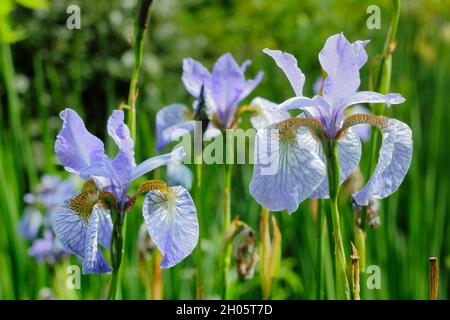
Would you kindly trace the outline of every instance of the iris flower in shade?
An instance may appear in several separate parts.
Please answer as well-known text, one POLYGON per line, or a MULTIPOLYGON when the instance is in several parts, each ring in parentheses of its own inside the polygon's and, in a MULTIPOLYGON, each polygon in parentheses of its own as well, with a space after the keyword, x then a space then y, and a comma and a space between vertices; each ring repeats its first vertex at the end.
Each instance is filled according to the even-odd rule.
POLYGON ((185 155, 183 148, 174 149, 171 153, 150 158, 138 165, 135 164, 133 143, 128 126, 124 122, 124 112, 115 109, 107 123, 108 133, 120 150, 112 160, 106 155, 103 142, 88 132, 82 120, 74 110, 66 109, 59 114, 63 121, 63 127, 57 137, 55 144, 55 152, 67 171, 74 173, 87 180, 82 192, 58 209, 55 225, 56 235, 66 249, 82 258, 83 262, 83 273, 103 273, 111 271, 109 264, 105 261, 98 245, 109 248, 110 244, 112 226, 111 211, 123 214, 129 211, 134 206, 137 196, 147 192, 146 201, 159 200, 167 194, 158 211, 152 211, 153 207, 143 207, 144 218, 152 217, 147 225, 148 232, 153 239, 160 239, 158 246, 164 256, 162 267, 172 266, 190 254, 195 247, 198 235, 198 227, 195 206, 187 191, 181 187, 167 187, 163 181, 147 181, 142 184, 135 195, 129 197, 128 192, 131 182, 154 169, 172 162, 179 162, 185 155))
POLYGON ((174 104, 164 107, 158 112, 156 121, 158 138, 157 146, 159 151, 166 145, 176 136, 171 137, 173 133, 177 129, 184 129, 179 131, 180 133, 186 130, 191 131, 194 127, 194 117, 199 104, 198 101, 204 98, 210 123, 206 136, 213 136, 218 135, 220 131, 232 127, 236 125, 238 108, 239 103, 247 97, 261 81, 263 76, 263 72, 259 72, 254 79, 245 79, 245 70, 251 62, 248 60, 241 65, 236 62, 230 53, 226 53, 219 58, 210 73, 201 63, 189 58, 183 60, 183 71, 182 80, 187 90, 196 100, 193 111, 181 104, 174 104))
POLYGON ((50 264, 56 263, 66 252, 62 247, 58 240, 54 237, 53 231, 55 212, 58 207, 75 194, 74 183, 73 179, 62 180, 58 176, 52 175, 45 175, 32 193, 28 193, 23 197, 26 204, 24 213, 19 223, 19 232, 22 237, 27 240, 32 241, 32 246, 27 252, 39 262, 46 262, 50 264))
POLYGON ((328 198, 328 183, 325 157, 322 143, 337 142, 341 184, 358 164, 361 156, 361 145, 359 137, 353 131, 353 125, 364 123, 377 127, 382 132, 382 142, 377 165, 367 184, 352 195, 358 205, 367 205, 370 198, 382 199, 396 191, 407 173, 412 155, 412 133, 407 125, 395 119, 368 114, 355 114, 345 118, 344 112, 349 106, 362 103, 384 103, 388 106, 404 102, 404 98, 398 94, 384 94, 368 91, 357 91, 360 84, 359 70, 367 62, 367 55, 364 48, 368 41, 357 41, 351 44, 342 33, 329 37, 319 55, 319 61, 327 75, 323 85, 322 96, 317 95, 312 98, 303 97, 302 93, 305 77, 297 65, 297 60, 290 54, 275 50, 264 49, 265 53, 272 57, 286 75, 296 95, 279 106, 279 110, 299 109, 304 112, 301 116, 285 120, 269 126, 267 130, 259 130, 255 142, 257 159, 250 185, 251 194, 263 206, 275 211, 285 209, 292 213, 305 198, 328 198), (264 174, 263 170, 274 164, 279 168, 272 174, 264 174), (269 152, 257 153, 263 149, 269 152))

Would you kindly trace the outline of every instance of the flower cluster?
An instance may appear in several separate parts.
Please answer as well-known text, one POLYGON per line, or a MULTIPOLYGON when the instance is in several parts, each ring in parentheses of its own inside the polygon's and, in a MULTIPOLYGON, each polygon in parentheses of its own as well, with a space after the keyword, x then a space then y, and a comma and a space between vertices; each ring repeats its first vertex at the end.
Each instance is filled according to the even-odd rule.
POLYGON ((260 120, 263 114, 266 129, 258 131, 255 147, 257 158, 250 187, 251 194, 262 205, 274 211, 283 210, 294 212, 300 203, 307 198, 329 198, 327 171, 327 145, 337 145, 340 172, 339 183, 343 182, 358 165, 361 154, 361 141, 353 129, 354 125, 367 124, 377 127, 382 132, 382 143, 376 168, 365 186, 353 194, 354 201, 359 205, 368 205, 370 198, 381 199, 395 192, 403 180, 408 170, 412 155, 412 136, 410 128, 405 124, 395 119, 365 113, 355 114, 346 117, 345 112, 349 106, 364 103, 384 103, 388 106, 404 102, 404 98, 397 93, 384 94, 368 91, 358 91, 360 80, 359 70, 368 61, 365 47, 369 41, 357 41, 351 44, 343 34, 336 34, 328 38, 318 58, 326 75, 321 86, 321 95, 315 95, 312 99, 302 95, 305 77, 298 67, 296 58, 290 54, 275 50, 264 49, 264 52, 271 57, 287 76, 296 96, 287 100, 279 105, 274 105, 263 100, 255 104, 265 112, 259 114, 260 120), (299 117, 292 118, 285 112, 292 109, 298 109, 302 111, 299 117), (277 169, 273 175, 264 174, 264 170, 275 162, 277 169))

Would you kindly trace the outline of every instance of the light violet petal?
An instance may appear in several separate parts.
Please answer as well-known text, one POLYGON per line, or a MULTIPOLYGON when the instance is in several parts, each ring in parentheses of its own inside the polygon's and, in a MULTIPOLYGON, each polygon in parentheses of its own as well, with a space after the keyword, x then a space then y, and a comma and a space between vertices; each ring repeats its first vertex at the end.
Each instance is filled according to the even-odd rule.
POLYGON ((341 101, 337 108, 337 113, 342 113, 347 107, 358 104, 365 103, 384 103, 389 107, 393 104, 402 104, 405 100, 401 95, 397 93, 381 94, 376 92, 368 91, 360 91, 352 95, 341 101))
POLYGON ((357 204, 363 206, 369 204, 370 198, 382 199, 390 195, 398 189, 407 173, 411 162, 413 149, 412 134, 411 129, 404 123, 395 119, 388 119, 387 127, 382 132, 382 144, 380 149, 378 162, 372 175, 366 185, 359 191, 353 194, 353 198, 357 204))
POLYGON ((271 57, 276 63, 279 68, 284 72, 290 83, 294 91, 297 96, 302 96, 303 88, 305 80, 305 77, 301 70, 298 67, 296 58, 292 55, 288 53, 277 50, 272 50, 267 48, 262 51, 271 57))
POLYGON ((365 52, 364 47, 360 41, 355 44, 351 44, 341 32, 328 38, 323 48, 319 54, 319 60, 327 75, 323 85, 323 96, 334 106, 338 104, 341 100, 355 93, 360 85, 360 81, 359 70, 364 59, 365 52))
POLYGON ((23 215, 19 223, 19 232, 21 236, 25 239, 30 241, 35 239, 41 226, 42 226, 43 220, 42 216, 39 210, 32 207, 26 207, 23 215))
POLYGON ((306 142, 310 138, 310 134, 308 130, 303 128, 297 131, 296 140, 291 142, 286 142, 280 141, 278 131, 274 125, 265 129, 258 130, 255 141, 255 162, 252 179, 250 185, 250 192, 257 202, 270 210, 275 211, 287 210, 290 213, 294 212, 302 201, 309 197, 314 190, 319 186, 325 176, 325 166, 318 156, 306 142))
POLYGON ((183 59, 183 71, 182 80, 187 90, 190 94, 196 98, 198 98, 201 92, 201 87, 203 86, 208 87, 210 82, 211 75, 209 71, 200 63, 195 60, 190 58, 183 59))
POLYGON ((152 158, 148 159, 137 166, 133 171, 131 178, 132 181, 139 177, 161 166, 166 165, 171 162, 176 163, 180 163, 186 154, 186 153, 183 147, 179 147, 171 152, 163 155, 156 156, 152 158))
POLYGON ((263 78, 264 74, 265 73, 261 71, 259 72, 258 72, 254 79, 251 79, 246 81, 242 92, 238 99, 238 101, 241 101, 245 99, 255 88, 261 81, 263 78))
MULTIPOLYGON (((55 152, 58 158, 65 167, 66 170, 70 172, 79 174, 85 168, 95 165, 101 165, 106 157, 103 142, 92 134, 88 132, 82 120, 74 110, 67 108, 60 113, 60 116, 63 121, 63 126, 57 137, 55 144, 55 152)), ((83 176, 81 178, 87 178, 89 177, 83 176)))
POLYGON ((173 134, 179 131, 180 133, 184 131, 179 129, 184 129, 188 131, 192 131, 194 127, 194 121, 190 120, 192 119, 191 111, 184 105, 180 104, 173 104, 163 108, 159 110, 156 116, 157 138, 157 148, 159 152, 168 144, 174 139, 178 138, 177 134, 173 134))
POLYGON ((257 97, 251 101, 250 105, 256 109, 255 113, 253 113, 250 119, 252 124, 255 129, 262 129, 267 127, 273 124, 289 118, 290 117, 289 113, 285 110, 281 110, 277 104, 261 97, 257 97))
POLYGON ((100 274, 110 272, 112 269, 105 260, 101 252, 98 247, 99 234, 100 216, 101 212, 100 211, 99 205, 95 205, 93 209, 92 214, 87 225, 86 229, 85 252, 82 264, 83 274, 100 274))
POLYGON ((244 74, 240 67, 230 53, 226 53, 219 58, 215 64, 212 72, 211 89, 206 91, 206 103, 211 105, 211 99, 213 102, 213 108, 212 108, 218 117, 222 125, 227 126, 229 125, 237 108, 237 104, 242 93, 247 86, 244 74))
MULTIPOLYGON (((347 133, 338 143, 338 156, 340 171, 340 183, 342 184, 348 177, 358 165, 360 160, 362 151, 361 144, 360 140, 356 133, 350 128, 347 133)), ((311 196, 311 198, 318 198, 325 199, 329 198, 328 181, 328 177, 327 175, 320 185, 314 192, 311 196)), ((314 149, 325 164, 327 163, 326 158, 323 152, 322 145, 315 141, 314 149)))
POLYGON ((146 195, 142 211, 147 229, 151 238, 155 243, 163 255, 162 268, 169 268, 177 264, 191 254, 197 244, 199 233, 199 227, 195 205, 188 191, 182 187, 171 187, 169 193, 158 191, 151 191, 146 195))

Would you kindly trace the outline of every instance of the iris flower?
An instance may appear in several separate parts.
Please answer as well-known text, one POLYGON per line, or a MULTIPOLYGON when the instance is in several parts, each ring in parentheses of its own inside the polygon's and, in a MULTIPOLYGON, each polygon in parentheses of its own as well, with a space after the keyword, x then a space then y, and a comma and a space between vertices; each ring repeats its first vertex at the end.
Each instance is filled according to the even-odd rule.
POLYGON ((218 135, 220 131, 235 126, 237 120, 239 103, 247 97, 261 81, 263 76, 263 72, 259 72, 254 79, 247 80, 245 77, 245 70, 252 61, 246 60, 241 66, 236 62, 230 53, 226 53, 219 58, 215 64, 211 73, 200 63, 193 59, 189 58, 183 60, 183 71, 182 80, 188 92, 196 99, 193 112, 183 104, 172 104, 161 109, 158 113, 156 118, 158 139, 157 147, 159 151, 173 139, 177 138, 174 134, 178 128, 180 133, 194 130, 194 119, 199 105, 198 101, 204 99, 210 124, 204 136, 209 137, 218 135))
POLYGON ((52 265, 59 261, 61 257, 67 253, 55 237, 53 232, 55 213, 58 207, 75 194, 74 183, 73 179, 62 180, 58 176, 52 175, 45 175, 32 193, 28 193, 23 197, 26 204, 25 210, 19 224, 19 232, 22 237, 27 240, 32 241, 32 245, 28 251, 29 255, 34 257, 37 262, 46 262, 52 265))
POLYGON ((369 114, 354 114, 345 118, 344 111, 350 106, 363 103, 384 103, 388 106, 405 102, 401 94, 391 93, 386 95, 369 91, 358 91, 360 80, 359 71, 368 59, 364 48, 369 41, 357 41, 351 44, 342 33, 329 37, 319 55, 319 60, 323 69, 327 75, 323 82, 322 94, 309 98, 302 96, 305 77, 298 67, 296 58, 290 54, 275 50, 263 49, 265 53, 271 57, 287 76, 296 96, 287 100, 275 108, 280 112, 292 109, 299 109, 304 112, 300 116, 272 124, 263 130, 259 130, 255 141, 257 158, 249 191, 259 203, 273 211, 286 210, 291 213, 296 210, 299 204, 307 198, 328 198, 327 162, 323 148, 323 142, 337 144, 341 184, 359 163, 361 154, 361 141, 352 129, 354 125, 364 123, 377 127, 382 132, 382 143, 376 168, 365 186, 353 194, 354 201, 359 205, 368 205, 370 198, 383 199, 397 190, 404 178, 409 168, 412 155, 412 132, 406 124, 395 119, 369 114), (268 174, 265 170, 274 165, 278 169, 268 174))
POLYGON ((134 205, 137 196, 146 193, 142 211, 148 232, 164 256, 161 267, 171 267, 189 255, 196 246, 198 235, 198 226, 195 206, 187 190, 181 186, 170 187, 161 181, 147 181, 140 185, 135 195, 129 197, 128 192, 131 182, 156 168, 172 162, 179 162, 185 155, 183 148, 174 149, 171 153, 153 157, 136 166, 134 155, 134 148, 129 129, 124 122, 124 112, 116 109, 110 117, 107 125, 108 133, 120 150, 112 160, 106 155, 103 142, 88 131, 79 115, 71 109, 66 109, 59 114, 63 121, 63 126, 55 141, 55 152, 67 171, 78 175, 87 180, 82 192, 59 208, 55 223, 56 235, 66 249, 82 258, 83 264, 83 273, 104 273, 112 270, 105 260, 97 244, 109 249, 110 245, 112 225, 111 211, 123 214, 129 211, 134 205))

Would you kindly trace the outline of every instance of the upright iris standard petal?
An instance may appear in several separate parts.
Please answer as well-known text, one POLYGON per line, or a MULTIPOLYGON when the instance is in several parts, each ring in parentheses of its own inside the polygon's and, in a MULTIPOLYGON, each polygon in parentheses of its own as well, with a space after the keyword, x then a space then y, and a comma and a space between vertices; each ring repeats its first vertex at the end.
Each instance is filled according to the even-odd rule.
POLYGON ((288 112, 284 110, 281 110, 277 104, 261 97, 257 97, 252 100, 250 104, 255 109, 255 113, 251 116, 250 120, 252 124, 255 129, 262 129, 267 127, 275 123, 289 118, 290 116, 288 112))
POLYGON ((302 96, 303 88, 305 80, 305 77, 301 70, 298 67, 296 58, 292 55, 288 53, 277 50, 271 50, 267 48, 262 51, 268 55, 273 59, 274 59, 278 67, 282 69, 289 81, 294 91, 297 96, 302 96))
POLYGON ((134 147, 129 128, 124 121, 124 112, 121 110, 114 110, 108 120, 107 127, 108 133, 114 141, 121 151, 131 155, 134 163, 134 147))
POLYGON ((163 108, 158 112, 156 116, 157 136, 157 147, 158 153, 168 144, 174 139, 179 138, 176 134, 178 132, 181 134, 186 131, 192 131, 194 128, 194 122, 192 119, 192 112, 185 106, 181 104, 173 104, 163 108), (183 130, 176 130, 178 129, 185 129, 183 130))
MULTIPOLYGON (((98 246, 99 240, 100 217, 103 213, 99 205, 95 205, 92 211, 92 214, 87 225, 86 230, 85 248, 83 260, 82 264, 83 270, 83 274, 89 274, 94 273, 94 274, 110 272, 112 269, 105 260, 98 246)), ((111 237, 111 234, 108 235, 111 237)))
POLYGON ((179 147, 171 152, 170 153, 158 156, 148 159, 137 166, 133 171, 131 177, 132 180, 136 179, 141 176, 159 167, 167 164, 171 162, 174 163, 180 163, 186 154, 183 147, 179 147))
POLYGON ((367 56, 364 49, 364 45, 368 42, 363 42, 359 41, 353 44, 348 41, 342 33, 340 33, 328 38, 324 46, 319 55, 319 60, 327 75, 323 85, 323 95, 333 106, 338 104, 342 99, 351 95, 356 92, 360 84, 359 70, 367 60, 367 56))
POLYGON ((93 166, 102 166, 105 159, 105 152, 103 142, 93 135, 88 132, 82 120, 74 110, 70 109, 66 109, 60 113, 60 116, 63 121, 63 127, 57 137, 55 144, 55 151, 58 158, 65 167, 66 170, 72 173, 76 173, 85 178, 89 178, 82 173, 83 169, 93 166))
POLYGON ((183 71, 182 80, 187 90, 190 94, 196 98, 200 96, 202 86, 209 87, 211 75, 209 71, 200 63, 191 58, 187 58, 183 60, 183 71))
POLYGON ((302 128, 289 137, 280 137, 279 131, 276 124, 266 128, 258 131, 255 141, 255 157, 256 161, 250 186, 250 192, 257 202, 263 206, 273 211, 287 210, 290 213, 296 210, 299 204, 304 200, 309 197, 314 190, 320 185, 325 176, 326 169, 323 163, 318 156, 306 142, 310 138, 309 130, 302 128))
POLYGON ((163 255, 162 268, 167 268, 172 267, 191 254, 197 244, 199 233, 199 228, 197 218, 196 209, 191 197, 186 189, 182 187, 172 187, 165 191, 155 190, 151 191, 146 195, 142 211, 147 229, 151 237, 163 255))
POLYGON ((218 59, 213 68, 210 90, 206 90, 207 97, 206 101, 212 112, 216 114, 222 125, 227 127, 230 123, 237 107, 237 104, 245 86, 245 77, 240 67, 234 59, 231 54, 228 53, 223 55, 218 59))
MULTIPOLYGON (((346 135, 338 141, 338 157, 340 172, 340 183, 343 183, 358 165, 361 157, 361 152, 362 152, 360 140, 358 136, 353 130, 349 129, 346 135)), ((328 177, 325 177, 319 187, 315 190, 311 196, 311 198, 316 198, 327 199, 329 196, 328 177)), ((314 148, 324 163, 327 161, 320 143, 311 138, 315 143, 314 148)))
POLYGON ((412 156, 413 147, 412 138, 412 133, 409 127, 403 122, 393 119, 386 119, 386 123, 382 129, 382 144, 380 149, 378 162, 374 172, 366 185, 359 191, 353 194, 353 198, 358 205, 369 205, 369 198, 383 199, 396 191, 402 182, 409 168, 412 156))

